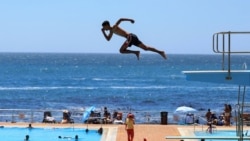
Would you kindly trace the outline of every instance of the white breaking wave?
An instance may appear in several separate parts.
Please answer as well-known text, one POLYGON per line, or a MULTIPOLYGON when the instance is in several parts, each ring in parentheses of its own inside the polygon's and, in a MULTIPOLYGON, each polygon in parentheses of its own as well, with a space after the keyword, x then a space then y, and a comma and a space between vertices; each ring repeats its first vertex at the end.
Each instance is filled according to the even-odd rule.
POLYGON ((144 86, 140 87, 130 86, 113 86, 109 88, 116 89, 164 89, 168 87, 164 86, 144 86))
POLYGON ((114 79, 110 78, 112 79, 100 78, 92 78, 92 80, 97 81, 131 81, 135 82, 133 81, 142 82, 151 82, 156 80, 154 79, 126 79, 112 78, 114 79))
POLYGON ((0 87, 0 91, 11 90, 50 90, 65 89, 97 89, 97 87, 74 87, 70 86, 62 87, 32 87, 26 86, 28 87, 0 87))
POLYGON ((103 87, 95 86, 57 86, 45 87, 33 86, 15 87, 0 87, 0 91, 13 90, 22 90, 26 91, 31 90, 52 90, 69 89, 81 89, 86 90, 103 89, 183 89, 184 91, 187 90, 202 90, 206 89, 219 90, 236 91, 238 90, 238 87, 235 86, 235 87, 230 86, 226 87, 227 86, 209 87, 205 87, 207 88, 201 87, 196 87, 190 86, 192 87, 174 86, 161 86, 154 85, 150 86, 101 86, 103 87))

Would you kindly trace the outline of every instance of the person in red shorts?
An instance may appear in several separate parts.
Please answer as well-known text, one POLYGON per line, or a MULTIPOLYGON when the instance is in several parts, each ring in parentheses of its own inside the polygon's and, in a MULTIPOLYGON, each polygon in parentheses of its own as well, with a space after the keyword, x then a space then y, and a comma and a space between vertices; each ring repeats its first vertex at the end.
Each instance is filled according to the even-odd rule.
POLYGON ((129 113, 126 119, 125 126, 125 128, 127 132, 128 137, 128 141, 133 141, 134 135, 134 123, 135 125, 134 119, 134 115, 130 113, 129 113))

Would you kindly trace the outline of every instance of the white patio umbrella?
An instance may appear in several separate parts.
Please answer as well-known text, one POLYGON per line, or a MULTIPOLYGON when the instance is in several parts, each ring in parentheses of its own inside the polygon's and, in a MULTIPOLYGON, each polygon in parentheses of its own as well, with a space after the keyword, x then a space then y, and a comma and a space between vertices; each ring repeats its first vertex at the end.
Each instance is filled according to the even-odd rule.
POLYGON ((174 111, 173 115, 174 121, 178 122, 180 124, 194 123, 194 116, 193 114, 197 112, 197 110, 191 107, 185 106, 181 106, 179 107, 174 111))
POLYGON ((183 106, 178 107, 175 111, 175 113, 192 113, 197 111, 197 110, 191 107, 183 106))

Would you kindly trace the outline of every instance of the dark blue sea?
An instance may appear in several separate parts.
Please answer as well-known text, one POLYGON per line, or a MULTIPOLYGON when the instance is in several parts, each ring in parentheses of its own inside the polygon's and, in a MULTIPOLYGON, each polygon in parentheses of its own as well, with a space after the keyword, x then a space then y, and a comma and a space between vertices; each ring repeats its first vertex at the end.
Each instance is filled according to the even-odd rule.
MULTIPOLYGON (((0 109, 34 109, 43 110, 52 109, 61 110, 65 109, 72 110, 81 110, 94 105, 99 110, 106 106, 111 111, 116 111, 131 112, 135 113, 139 122, 143 120, 145 112, 155 111, 155 116, 159 116, 161 111, 166 111, 172 114, 177 107, 185 105, 197 109, 201 115, 205 113, 208 108, 219 114, 223 113, 224 104, 231 104, 233 108, 237 102, 238 86, 234 85, 217 84, 187 81, 182 71, 189 70, 222 70, 222 60, 220 55, 191 55, 169 54, 167 60, 162 59, 158 54, 142 54, 139 62, 134 55, 108 54, 95 54, 39 53, 0 53, 0 109)), ((232 56, 232 69, 236 69, 241 70, 243 63, 250 64, 250 56, 232 56)), ((248 96, 249 90, 247 89, 246 101, 250 101, 250 96, 248 96)))

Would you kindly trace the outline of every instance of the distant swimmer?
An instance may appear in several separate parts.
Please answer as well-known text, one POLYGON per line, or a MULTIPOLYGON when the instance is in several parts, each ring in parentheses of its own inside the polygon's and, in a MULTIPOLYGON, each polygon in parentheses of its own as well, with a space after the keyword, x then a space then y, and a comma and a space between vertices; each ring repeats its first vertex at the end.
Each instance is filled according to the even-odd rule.
POLYGON ((156 49, 152 47, 150 47, 141 42, 137 36, 135 34, 131 33, 128 32, 119 27, 119 24, 124 21, 129 21, 132 23, 134 23, 134 20, 132 19, 122 18, 118 20, 115 25, 111 26, 110 25, 109 21, 105 21, 102 23, 102 27, 104 28, 101 29, 103 34, 107 41, 111 41, 110 40, 112 37, 113 33, 123 37, 127 39, 126 40, 123 45, 122 45, 120 49, 120 53, 124 54, 128 54, 130 53, 135 54, 138 60, 139 60, 140 56, 140 51, 138 51, 128 50, 127 48, 132 46, 133 45, 134 45, 144 50, 149 51, 155 52, 159 54, 165 59, 167 59, 167 57, 164 51, 161 51, 156 49))
MULTIPOLYGON (((58 136, 59 139, 63 139, 72 140, 74 138, 70 137, 65 136, 67 137, 58 136)), ((78 136, 76 134, 75 139, 76 140, 78 140, 78 136)))

